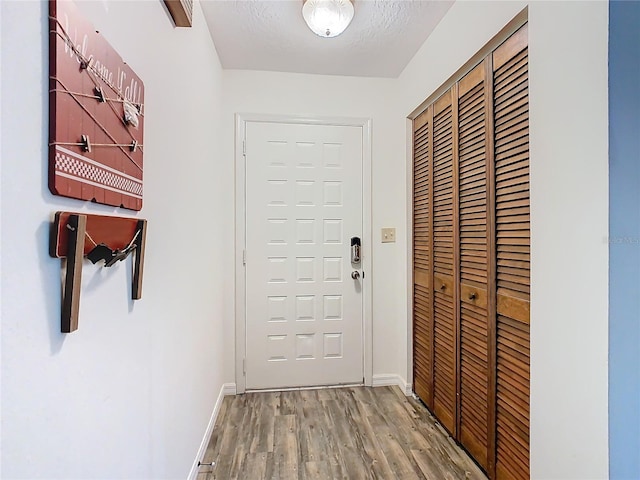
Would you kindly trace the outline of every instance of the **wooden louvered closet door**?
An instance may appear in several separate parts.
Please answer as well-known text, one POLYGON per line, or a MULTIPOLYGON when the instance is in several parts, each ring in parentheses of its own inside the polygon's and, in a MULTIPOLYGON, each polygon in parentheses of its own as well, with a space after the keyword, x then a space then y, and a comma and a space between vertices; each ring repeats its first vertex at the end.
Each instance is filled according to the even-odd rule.
POLYGON ((454 284, 454 239, 453 150, 453 120, 452 93, 451 89, 435 102, 433 116, 433 276, 433 324, 433 346, 434 352, 433 375, 433 410, 448 431, 455 434, 456 388, 456 360, 454 284))
POLYGON ((434 108, 430 107, 414 120, 414 146, 413 225, 414 276, 413 295, 414 300, 413 311, 414 353, 414 391, 433 410, 433 382, 432 378, 433 362, 433 314, 432 273, 433 266, 432 247, 432 201, 431 197, 432 185, 432 113, 434 108))
POLYGON ((459 81, 459 120, 458 124, 459 158, 459 203, 460 299, 460 369, 459 373, 460 389, 460 441, 485 470, 489 469, 489 364, 488 282, 490 274, 491 244, 488 213, 489 197, 487 123, 489 116, 487 112, 487 63, 486 60, 459 81))
POLYGON ((527 28, 526 24, 429 105, 414 121, 414 182, 413 186, 414 260, 413 269, 414 389, 443 425, 467 450, 485 470, 490 478, 519 480, 529 478, 529 175, 527 28))
POLYGON ((497 389, 496 471, 498 479, 529 479, 529 399, 530 391, 529 360, 530 348, 529 325, 530 275, 529 133, 528 68, 527 30, 525 26, 498 48, 493 55, 494 111, 495 121, 495 164, 497 243, 497 389))

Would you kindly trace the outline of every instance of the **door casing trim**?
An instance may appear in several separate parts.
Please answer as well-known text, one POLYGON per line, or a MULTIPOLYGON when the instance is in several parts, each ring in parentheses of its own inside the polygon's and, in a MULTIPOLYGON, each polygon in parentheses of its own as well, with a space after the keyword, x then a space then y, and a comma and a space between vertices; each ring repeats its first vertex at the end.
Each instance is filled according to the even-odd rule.
POLYGON ((373 369, 372 302, 372 255, 373 251, 371 166, 372 156, 372 119, 366 118, 279 115, 244 113, 236 113, 235 118, 235 280, 235 377, 237 393, 244 393, 246 385, 244 367, 246 355, 246 309, 245 305, 246 289, 246 273, 243 256, 246 243, 245 218, 246 207, 244 142, 247 122, 300 124, 338 126, 356 126, 362 128, 362 147, 363 163, 362 167, 363 221, 363 243, 367 246, 362 257, 362 268, 365 273, 363 280, 363 362, 364 385, 372 386, 373 369))

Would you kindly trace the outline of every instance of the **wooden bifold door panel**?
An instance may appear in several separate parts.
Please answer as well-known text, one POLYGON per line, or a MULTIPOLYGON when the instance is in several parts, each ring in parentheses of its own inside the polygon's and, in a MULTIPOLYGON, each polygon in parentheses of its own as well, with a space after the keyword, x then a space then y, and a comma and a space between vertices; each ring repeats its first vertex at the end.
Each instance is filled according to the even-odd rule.
POLYGON ((491 478, 519 480, 529 478, 529 249, 530 242, 529 211, 528 79, 527 29, 526 24, 456 82, 414 119, 413 170, 413 314, 414 390, 447 430, 462 444, 491 478))
POLYGON ((497 307, 496 342, 497 346, 496 475, 497 479, 514 479, 529 478, 529 396, 530 392, 529 359, 530 234, 529 207, 529 174, 528 67, 527 32, 526 27, 520 30, 494 52, 493 63, 495 137, 495 169, 497 253, 497 307))
POLYGON ((452 107, 451 90, 435 102, 433 113, 433 251, 434 341, 434 363, 433 376, 434 380, 433 409, 443 425, 450 431, 454 431, 456 400, 455 375, 455 366, 454 297, 453 293, 454 287, 453 190, 453 154, 452 107))
POLYGON ((431 181, 432 175, 431 142, 431 131, 432 123, 430 117, 432 106, 429 111, 416 119, 414 123, 414 202, 413 206, 414 276, 413 306, 414 320, 414 391, 433 410, 432 370, 433 366, 433 350, 432 346, 433 324, 432 264, 432 240, 431 181))
POLYGON ((486 61, 476 67, 459 82, 458 106, 459 110, 459 174, 458 181, 459 185, 460 273, 460 321, 460 407, 459 414, 460 430, 459 439, 484 469, 488 469, 488 447, 489 443, 488 420, 488 387, 489 382, 488 333, 489 328, 487 295, 489 271, 488 257, 490 258, 487 219, 488 192, 487 185, 487 151, 486 130, 488 118, 486 104, 486 61))

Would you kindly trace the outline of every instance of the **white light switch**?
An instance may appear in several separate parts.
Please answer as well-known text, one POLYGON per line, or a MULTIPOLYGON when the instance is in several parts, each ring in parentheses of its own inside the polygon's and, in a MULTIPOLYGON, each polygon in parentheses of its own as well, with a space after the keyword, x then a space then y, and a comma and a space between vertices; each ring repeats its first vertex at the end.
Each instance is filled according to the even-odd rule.
POLYGON ((381 233, 382 231, 382 243, 394 243, 396 239, 396 235, 395 228, 382 228, 381 233))

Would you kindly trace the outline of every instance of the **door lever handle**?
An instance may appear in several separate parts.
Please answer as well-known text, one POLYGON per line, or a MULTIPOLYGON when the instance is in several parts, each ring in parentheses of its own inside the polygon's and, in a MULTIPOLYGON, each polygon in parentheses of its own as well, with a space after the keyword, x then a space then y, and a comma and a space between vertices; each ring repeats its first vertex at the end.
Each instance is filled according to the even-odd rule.
POLYGON ((351 275, 352 279, 356 280, 360 278, 360 272, 356 270, 351 273, 351 275))

